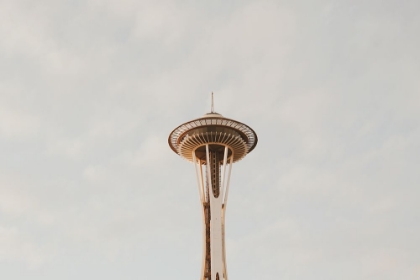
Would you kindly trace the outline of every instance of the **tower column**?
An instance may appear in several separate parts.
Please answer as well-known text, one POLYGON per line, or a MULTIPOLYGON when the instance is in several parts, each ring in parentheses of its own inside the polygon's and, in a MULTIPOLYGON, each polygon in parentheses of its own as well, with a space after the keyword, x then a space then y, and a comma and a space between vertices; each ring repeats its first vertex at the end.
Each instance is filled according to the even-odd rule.
POLYGON ((205 157, 202 159, 197 158, 195 149, 193 152, 193 160, 196 170, 199 191, 203 212, 203 248, 203 264, 201 280, 227 280, 224 233, 225 229, 225 208, 228 188, 233 156, 231 151, 229 158, 229 150, 228 146, 222 145, 211 145, 207 144, 205 147, 205 157))

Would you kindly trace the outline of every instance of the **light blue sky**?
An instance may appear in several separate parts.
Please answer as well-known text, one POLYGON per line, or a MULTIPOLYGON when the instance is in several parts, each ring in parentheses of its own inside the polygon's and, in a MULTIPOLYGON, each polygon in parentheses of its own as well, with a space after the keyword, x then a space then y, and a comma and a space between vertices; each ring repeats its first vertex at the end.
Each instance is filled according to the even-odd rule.
POLYGON ((233 168, 227 215, 227 265, 230 279, 347 280, 420 280, 420 53, 420 1, 213 1, 199 4, 193 1, 75 1, 24 1, 0 0, 0 279, 198 279, 201 267, 202 242, 201 214, 193 166, 173 153, 167 144, 168 134, 179 124, 202 115, 210 110, 210 92, 215 91, 215 111, 250 125, 260 137, 255 150, 233 168))

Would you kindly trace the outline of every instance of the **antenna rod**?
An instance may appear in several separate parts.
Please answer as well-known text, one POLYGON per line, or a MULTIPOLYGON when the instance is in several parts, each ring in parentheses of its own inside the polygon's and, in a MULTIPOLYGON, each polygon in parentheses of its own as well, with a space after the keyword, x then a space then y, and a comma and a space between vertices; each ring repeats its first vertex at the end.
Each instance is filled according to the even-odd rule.
POLYGON ((212 91, 211 99, 212 97, 211 102, 211 113, 214 113, 214 95, 212 91))

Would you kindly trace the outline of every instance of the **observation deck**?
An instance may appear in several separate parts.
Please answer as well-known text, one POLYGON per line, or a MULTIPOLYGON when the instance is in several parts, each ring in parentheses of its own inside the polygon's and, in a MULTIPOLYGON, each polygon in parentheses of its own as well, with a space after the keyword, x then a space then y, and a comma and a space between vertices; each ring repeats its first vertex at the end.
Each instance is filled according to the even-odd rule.
POLYGON ((168 139, 169 145, 173 151, 189 161, 193 161, 193 151, 196 150, 195 154, 198 159, 205 161, 205 148, 199 148, 209 144, 212 150, 217 150, 219 145, 221 149, 225 146, 229 146, 229 158, 233 153, 233 162, 239 161, 247 154, 253 150, 257 144, 258 140, 256 133, 248 126, 240 122, 230 119, 224 117, 220 114, 213 112, 204 115, 203 117, 195 119, 180 125, 171 132, 168 139))

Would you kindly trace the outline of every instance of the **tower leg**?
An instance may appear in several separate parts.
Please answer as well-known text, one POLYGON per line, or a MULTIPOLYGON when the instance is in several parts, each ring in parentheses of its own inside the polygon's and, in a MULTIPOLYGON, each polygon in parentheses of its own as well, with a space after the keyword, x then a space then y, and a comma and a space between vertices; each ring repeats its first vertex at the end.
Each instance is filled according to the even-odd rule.
POLYGON ((196 167, 196 172, 198 181, 199 193, 203 208, 203 232, 204 238, 203 251, 203 265, 201 275, 201 280, 227 280, 226 262, 224 233, 225 229, 225 213, 227 194, 232 163, 232 154, 228 160, 229 150, 227 146, 222 147, 218 146, 216 149, 206 145, 205 159, 197 159, 194 150, 193 155, 193 160, 196 167), (202 171, 205 165, 206 172, 202 171), (204 179, 203 173, 207 174, 204 179))

